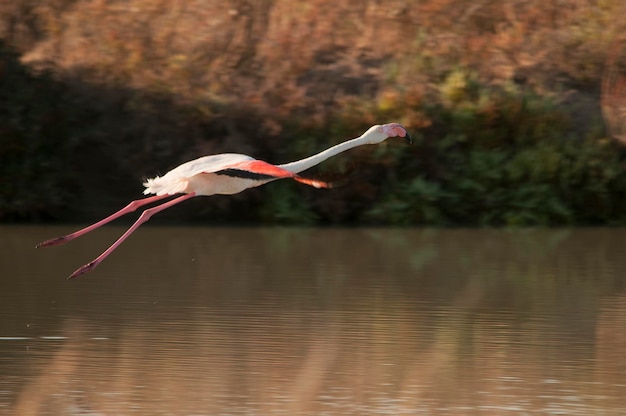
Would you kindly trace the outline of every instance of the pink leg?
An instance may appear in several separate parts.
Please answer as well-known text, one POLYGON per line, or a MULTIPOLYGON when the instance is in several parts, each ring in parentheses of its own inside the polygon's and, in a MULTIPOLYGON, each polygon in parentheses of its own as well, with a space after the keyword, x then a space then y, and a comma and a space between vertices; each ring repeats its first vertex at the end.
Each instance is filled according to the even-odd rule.
POLYGON ((195 196, 195 193, 189 193, 157 206, 145 210, 136 221, 125 233, 97 258, 76 270, 69 278, 70 279, 77 277, 92 270, 108 256, 143 223, 147 221, 152 215, 195 196))
POLYGON ((63 244, 85 234, 122 216, 128 213, 134 212, 138 208, 145 205, 165 198, 171 195, 162 195, 158 196, 153 196, 138 200, 132 201, 125 207, 102 220, 92 225, 65 236, 57 237, 37 244, 36 248, 63 244))

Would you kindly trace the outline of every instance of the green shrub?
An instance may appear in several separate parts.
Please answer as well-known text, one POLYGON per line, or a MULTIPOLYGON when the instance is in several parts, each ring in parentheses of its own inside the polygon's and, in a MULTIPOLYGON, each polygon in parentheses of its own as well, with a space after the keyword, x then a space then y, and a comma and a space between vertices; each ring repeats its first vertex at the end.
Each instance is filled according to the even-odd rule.
POLYGON ((404 168, 405 175, 398 175, 398 185, 387 188, 386 195, 365 216, 366 220, 380 223, 415 224, 513 226, 624 223, 626 217, 622 212, 626 183, 620 146, 605 139, 586 138, 572 134, 571 117, 566 110, 549 99, 516 88, 498 89, 481 86, 471 88, 478 93, 467 91, 465 82, 459 81, 460 71, 453 76, 445 79, 440 104, 427 105, 425 113, 433 122, 432 126, 420 132, 420 139, 410 161, 406 155, 400 155, 396 163, 404 168))

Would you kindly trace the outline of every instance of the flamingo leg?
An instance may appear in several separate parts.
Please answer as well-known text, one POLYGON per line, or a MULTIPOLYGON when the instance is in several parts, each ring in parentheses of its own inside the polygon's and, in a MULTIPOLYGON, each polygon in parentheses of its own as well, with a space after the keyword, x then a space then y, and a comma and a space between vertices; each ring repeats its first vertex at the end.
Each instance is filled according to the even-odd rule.
POLYGON ((71 279, 86 273, 92 270, 107 257, 123 242, 143 223, 147 221, 153 215, 172 206, 195 196, 195 193, 189 193, 157 206, 145 210, 131 227, 106 250, 94 260, 82 266, 70 275, 69 279, 71 279))
POLYGON ((106 224, 128 213, 134 212, 137 208, 165 198, 171 195, 161 195, 157 196, 154 196, 132 201, 125 207, 111 215, 89 226, 67 235, 54 238, 47 240, 36 245, 36 248, 57 245, 63 244, 68 242, 106 224))

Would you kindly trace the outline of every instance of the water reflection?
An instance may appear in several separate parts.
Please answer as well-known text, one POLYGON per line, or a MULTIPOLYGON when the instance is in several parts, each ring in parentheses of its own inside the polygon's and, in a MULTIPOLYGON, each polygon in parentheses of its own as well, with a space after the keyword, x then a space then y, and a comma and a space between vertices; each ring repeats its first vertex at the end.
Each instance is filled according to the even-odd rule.
POLYGON ((492 230, 280 229, 150 228, 141 230, 94 272, 69 283, 65 277, 115 239, 122 229, 109 227, 79 243, 46 250, 33 250, 34 242, 63 233, 68 229, 7 227, 0 229, 3 277, 0 289, 0 412, 7 414, 204 414, 208 415, 341 414, 538 414, 619 415, 626 409, 626 293, 624 289, 626 262, 621 250, 625 230, 492 230))

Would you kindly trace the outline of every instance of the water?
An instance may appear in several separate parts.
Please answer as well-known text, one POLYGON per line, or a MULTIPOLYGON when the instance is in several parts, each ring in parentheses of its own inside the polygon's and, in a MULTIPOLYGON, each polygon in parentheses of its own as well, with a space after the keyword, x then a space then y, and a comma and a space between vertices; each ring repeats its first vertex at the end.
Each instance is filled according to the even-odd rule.
POLYGON ((122 227, 107 227, 66 245, 35 250, 34 243, 73 230, 66 227, 0 227, 0 415, 446 415, 626 415, 626 230, 517 230, 287 229, 173 228, 144 226, 93 272, 70 282, 65 279, 72 271, 96 256, 123 231, 122 227))

